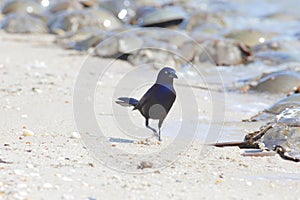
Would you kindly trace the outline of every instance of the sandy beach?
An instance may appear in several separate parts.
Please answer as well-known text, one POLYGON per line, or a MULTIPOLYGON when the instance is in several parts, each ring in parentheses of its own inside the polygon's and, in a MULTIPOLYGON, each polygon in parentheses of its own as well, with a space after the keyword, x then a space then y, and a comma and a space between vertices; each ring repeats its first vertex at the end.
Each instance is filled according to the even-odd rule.
MULTIPOLYGON (((77 133, 73 110, 73 92, 76 79, 82 65, 87 60, 87 55, 69 50, 65 50, 53 43, 55 37, 51 35, 10 35, 0 31, 0 71, 1 75, 0 98, 0 199, 100 199, 252 199, 300 199, 300 183, 299 164, 281 159, 278 155, 265 157, 245 157, 241 155, 244 151, 237 148, 220 148, 208 147, 203 150, 203 141, 195 139, 187 151, 183 152, 165 167, 153 170, 149 169, 137 169, 139 164, 134 161, 126 163, 137 173, 122 172, 110 168, 95 157, 93 149, 85 144, 82 139, 77 133), (24 136, 24 129, 28 129, 34 133, 29 132, 28 136, 24 136)), ((147 144, 138 144, 134 142, 111 142, 112 148, 120 148, 133 153, 160 149, 172 142, 172 137, 163 136, 164 140, 160 145, 154 142, 147 144)), ((110 127, 111 116, 108 112, 104 112, 98 120, 107 120, 106 128, 116 139, 120 136, 116 127, 110 127)), ((230 118, 235 122, 248 116, 228 109, 225 115, 225 124, 230 118)), ((112 61, 109 59, 94 58, 99 65, 107 65, 112 61)), ((125 71, 134 67, 123 61, 116 62, 125 71)), ((241 126, 236 132, 241 132, 236 139, 242 139, 247 127, 241 126)), ((107 105, 100 104, 97 109, 104 111, 107 105)), ((249 129, 255 130, 260 126, 256 125, 249 129)), ((172 114, 165 125, 172 121, 172 114)), ((116 71, 116 75, 122 75, 122 71, 116 71)), ((146 161, 153 162, 155 167, 155 158, 146 161)), ((115 162, 116 166, 123 164, 115 162)), ((114 99, 108 98, 109 103, 114 99)))

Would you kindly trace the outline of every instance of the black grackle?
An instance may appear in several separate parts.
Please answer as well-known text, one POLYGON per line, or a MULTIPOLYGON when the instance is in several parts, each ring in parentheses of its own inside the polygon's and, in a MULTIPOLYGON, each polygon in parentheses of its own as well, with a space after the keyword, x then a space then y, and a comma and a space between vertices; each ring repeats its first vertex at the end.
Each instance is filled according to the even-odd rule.
POLYGON ((133 110, 139 110, 141 114, 145 117, 146 121, 145 122, 146 127, 152 130, 158 137, 158 140, 161 141, 161 134, 160 136, 161 131, 160 131, 162 124, 173 104, 176 98, 176 93, 173 86, 173 79, 178 78, 175 70, 171 68, 166 67, 161 69, 158 75, 155 83, 143 96, 139 101, 133 98, 123 97, 118 98, 117 103, 123 106, 134 106, 133 110), (153 128, 149 126, 149 119, 159 120, 158 126, 159 130, 158 135, 157 135, 157 131, 153 128))

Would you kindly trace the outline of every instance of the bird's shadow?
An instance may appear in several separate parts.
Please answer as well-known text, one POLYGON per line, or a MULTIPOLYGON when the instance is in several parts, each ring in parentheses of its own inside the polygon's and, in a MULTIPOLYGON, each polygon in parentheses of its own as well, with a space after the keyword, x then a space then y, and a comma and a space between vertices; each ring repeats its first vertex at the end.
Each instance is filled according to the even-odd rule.
POLYGON ((109 142, 120 143, 134 143, 134 140, 119 138, 111 138, 110 137, 109 142))

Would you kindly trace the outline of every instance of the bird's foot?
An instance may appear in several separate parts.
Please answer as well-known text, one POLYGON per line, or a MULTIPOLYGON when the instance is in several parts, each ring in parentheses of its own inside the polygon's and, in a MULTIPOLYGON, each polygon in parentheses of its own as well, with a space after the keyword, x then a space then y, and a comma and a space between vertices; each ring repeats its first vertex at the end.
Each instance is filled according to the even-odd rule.
POLYGON ((160 134, 155 131, 153 133, 156 138, 157 136, 158 141, 162 141, 161 140, 160 134))
POLYGON ((160 135, 158 138, 159 143, 160 142, 162 141, 160 135))
POLYGON ((135 142, 137 144, 150 146, 148 145, 160 145, 161 144, 159 140, 158 142, 155 138, 155 140, 152 140, 148 138, 147 139, 141 140, 139 140, 135 142))

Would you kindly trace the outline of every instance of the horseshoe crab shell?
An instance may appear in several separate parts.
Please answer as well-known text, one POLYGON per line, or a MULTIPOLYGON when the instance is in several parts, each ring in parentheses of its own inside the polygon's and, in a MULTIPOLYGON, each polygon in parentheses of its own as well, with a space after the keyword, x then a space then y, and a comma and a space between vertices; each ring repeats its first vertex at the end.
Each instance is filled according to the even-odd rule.
POLYGON ((296 72, 292 71, 281 71, 277 72, 274 72, 263 76, 256 82, 258 83, 251 84, 249 89, 253 91, 259 92, 276 93, 287 93, 296 90, 300 84, 300 74, 296 72))
POLYGON ((100 56, 101 57, 120 57, 121 55, 121 58, 126 59, 129 54, 135 53, 136 50, 141 48, 143 45, 143 40, 137 36, 138 35, 132 33, 128 33, 128 34, 117 35, 109 38, 106 39, 108 40, 103 40, 103 42, 96 47, 95 51, 96 55, 100 56))
MULTIPOLYGON (((233 146, 237 146, 241 148, 254 148, 263 150, 274 151, 279 154, 282 158, 296 162, 300 162, 300 107, 295 108, 290 108, 286 109, 279 114, 274 117, 272 121, 261 127, 259 131, 247 134, 243 142, 234 142, 218 143, 214 145, 218 147, 233 146)), ((260 155, 255 153, 249 155, 260 155)))
POLYGON ((69 48, 70 47, 76 50, 81 51, 85 51, 92 47, 95 47, 109 35, 109 33, 103 32, 98 32, 98 33, 91 36, 83 40, 73 43, 69 44, 69 48))
POLYGON ((85 7, 91 7, 98 6, 99 2, 98 0, 79 0, 79 3, 83 5, 85 7))
POLYGON ((138 26, 147 27, 168 27, 168 26, 180 24, 183 20, 187 18, 187 13, 180 7, 170 6, 159 9, 157 9, 140 17, 138 20, 138 26))
POLYGON ((134 54, 128 56, 128 61, 133 65, 137 66, 145 64, 153 63, 161 65, 171 66, 177 68, 179 68, 186 64, 184 60, 181 59, 172 53, 171 52, 160 49, 153 49, 147 48, 149 49, 141 49, 139 50, 134 54))
POLYGON ((48 11, 52 13, 56 13, 69 10, 79 10, 83 8, 83 7, 78 1, 70 0, 61 0, 59 1, 50 2, 52 3, 49 6, 48 11))
POLYGON ((216 65, 221 66, 219 65, 227 66, 234 65, 238 65, 248 61, 248 57, 252 55, 252 53, 249 48, 242 44, 231 40, 209 40, 202 43, 201 44, 202 48, 199 49, 199 53, 195 56, 194 61, 196 63, 211 63, 211 59, 213 60, 216 65))
POLYGON ((283 111, 288 108, 300 108, 300 94, 294 94, 280 100, 267 109, 263 111, 259 112, 259 113, 252 117, 248 120, 243 120, 246 121, 256 121, 265 120, 269 120, 275 116, 275 115, 279 114, 283 111))
POLYGON ((34 1, 30 0, 14 0, 10 1, 6 1, 3 5, 1 10, 2 14, 6 14, 5 15, 12 13, 22 13, 37 14, 41 14, 44 10, 42 6, 38 3, 34 1))
POLYGON ((283 112, 276 116, 276 123, 262 136, 262 141, 267 149, 277 151, 282 157, 296 161, 300 162, 300 107, 297 108, 287 109, 286 108, 283 112))
POLYGON ((130 0, 101 0, 99 4, 100 8, 101 8, 105 9, 111 12, 118 18, 122 21, 126 23, 128 23, 133 19, 136 14, 136 1, 130 0))
POLYGON ((76 32, 84 28, 91 27, 96 27, 100 29, 101 30, 111 30, 119 28, 123 25, 121 23, 119 20, 106 10, 100 9, 94 10, 96 9, 85 9, 83 10, 78 10, 69 12, 65 12, 60 15, 53 20, 50 24, 50 26, 51 32, 55 33, 76 32))
POLYGON ((208 25, 212 26, 214 25, 220 27, 224 27, 226 26, 226 22, 224 21, 223 16, 214 13, 202 12, 196 12, 198 13, 193 13, 189 19, 185 27, 187 31, 192 31, 208 25))
POLYGON ((44 20, 37 16, 33 16, 25 13, 21 14, 22 13, 12 13, 7 16, 3 21, 0 26, 2 28, 6 31, 10 33, 48 33, 48 29, 47 24, 44 20))
POLYGON ((234 31, 225 35, 226 38, 234 39, 235 40, 243 43, 251 47, 255 46, 256 45, 262 44, 270 40, 276 36, 276 34, 274 33, 268 33, 257 30, 249 29, 245 29, 247 30, 242 30, 234 31))

